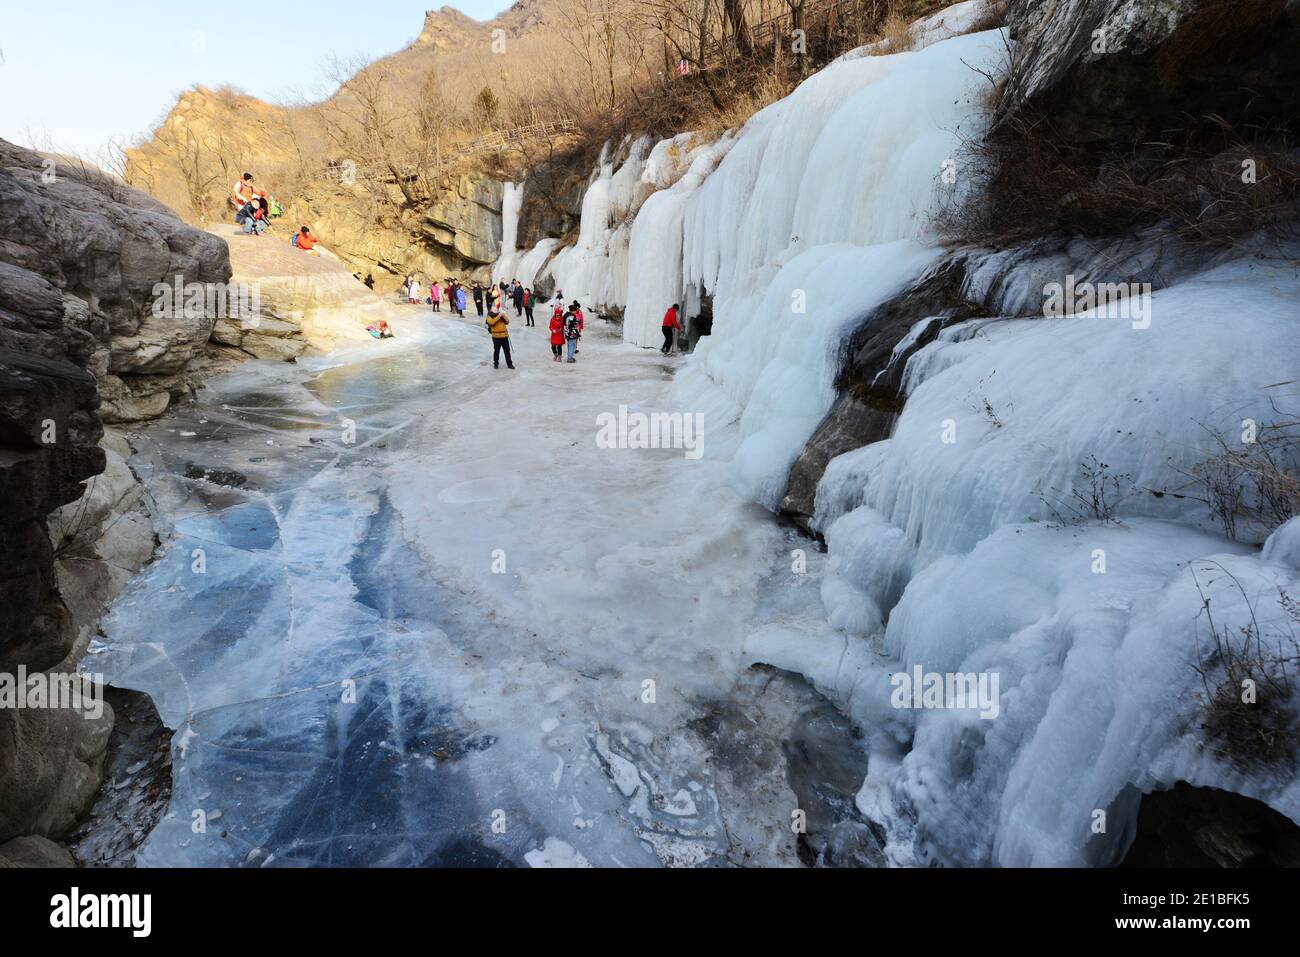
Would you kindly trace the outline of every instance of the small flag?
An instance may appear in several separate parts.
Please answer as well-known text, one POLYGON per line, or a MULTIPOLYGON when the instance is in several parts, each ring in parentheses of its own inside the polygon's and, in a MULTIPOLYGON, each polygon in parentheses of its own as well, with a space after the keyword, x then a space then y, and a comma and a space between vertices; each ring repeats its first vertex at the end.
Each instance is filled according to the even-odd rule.
POLYGON ((689 70, 686 62, 683 57, 677 64, 677 72, 679 76, 685 76, 689 70))

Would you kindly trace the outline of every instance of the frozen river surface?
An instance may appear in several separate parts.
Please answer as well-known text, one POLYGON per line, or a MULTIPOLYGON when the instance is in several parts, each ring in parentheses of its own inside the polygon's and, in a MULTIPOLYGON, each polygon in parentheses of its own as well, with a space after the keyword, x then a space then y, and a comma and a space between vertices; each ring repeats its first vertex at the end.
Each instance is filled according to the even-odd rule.
POLYGON ((707 422, 702 459, 672 449, 600 448, 596 416, 619 411, 671 412, 673 360, 631 347, 590 325, 576 365, 551 363, 545 328, 514 328, 517 371, 493 370, 482 326, 412 309, 396 340, 296 365, 255 362, 208 386, 197 403, 149 429, 133 462, 167 523, 164 552, 115 603, 95 665, 114 684, 149 692, 173 735, 174 791, 169 811, 140 850, 138 863, 154 865, 675 865, 876 863, 876 846, 852 806, 867 760, 849 725, 800 678, 746 665, 745 637, 766 624, 814 630, 822 621, 816 548, 731 492, 725 478, 736 423, 707 422))

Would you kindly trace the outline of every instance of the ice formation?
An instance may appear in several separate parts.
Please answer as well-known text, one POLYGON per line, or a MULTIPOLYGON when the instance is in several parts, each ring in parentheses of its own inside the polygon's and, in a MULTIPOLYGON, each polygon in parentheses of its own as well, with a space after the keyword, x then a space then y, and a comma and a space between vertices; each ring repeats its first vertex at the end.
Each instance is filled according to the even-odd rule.
MULTIPOLYGON (((1284 642, 1293 622, 1279 596, 1300 594, 1300 518, 1259 542, 1226 540, 1202 505, 1177 492, 1220 434, 1272 417, 1273 390, 1300 369, 1300 281, 1295 263, 1265 256, 1204 264, 1153 293, 1148 325, 1088 312, 1061 318, 987 318, 949 326, 906 361, 904 408, 889 438, 833 459, 819 484, 813 523, 829 547, 802 575, 785 572, 789 542, 753 503, 775 509, 793 461, 833 402, 842 336, 944 255, 928 226, 960 139, 980 133, 986 78, 1006 53, 1000 31, 944 38, 971 24, 980 7, 966 3, 913 30, 918 50, 842 57, 727 137, 634 141, 605 149, 586 193, 577 243, 516 248, 523 186, 507 185, 503 250, 492 277, 552 281, 591 308, 625 308, 625 342, 653 346, 665 305, 712 303, 713 328, 671 383, 647 374, 642 352, 584 339, 583 390, 547 365, 545 340, 521 338, 520 376, 490 392, 459 357, 479 329, 451 325, 432 349, 375 363, 254 373, 215 392, 221 412, 157 441, 158 473, 201 457, 254 477, 241 492, 179 481, 175 544, 113 611, 106 671, 150 692, 180 732, 174 809, 144 847, 141 863, 429 863, 500 855, 539 867, 720 859, 721 835, 780 856, 788 821, 727 817, 714 759, 683 729, 753 661, 805 675, 863 729, 871 754, 856 806, 883 831, 891 864, 1107 865, 1123 854, 1140 793, 1181 780, 1251 795, 1300 821, 1300 781, 1290 771, 1231 764, 1207 745, 1197 720, 1203 668, 1218 635, 1233 640, 1250 624, 1267 643, 1284 642), (705 413, 705 458, 590 456, 593 414, 620 406, 705 413), (969 709, 897 707, 893 677, 913 671, 997 676, 996 718, 969 709), (1098 462, 1124 482, 1107 519, 1071 511, 1093 489, 1098 462), (483 834, 498 810, 512 822, 506 837, 458 845, 452 834, 483 834), (132 641, 161 615, 177 624, 152 644, 132 641), (361 427, 356 447, 336 441, 339 415, 361 427), (340 685, 356 676, 360 709, 345 708, 340 685), (647 676, 660 682, 656 708, 641 707, 647 676), (193 809, 219 825, 196 837, 193 809), (208 550, 204 575, 194 574, 195 548, 208 550), (491 570, 499 545, 509 570, 491 570)), ((1040 294, 1027 271, 997 297, 1006 314, 1033 315, 1040 294)), ((983 299, 996 261, 994 254, 972 265, 969 294, 983 299)), ((925 318, 908 332, 908 345, 933 331, 925 318)), ((749 790, 754 808, 787 796, 749 790)))
MULTIPOLYGON (((1280 257, 1242 257, 1180 274, 1150 298, 1149 324, 1094 310, 1056 319, 979 320, 951 327, 910 358, 905 377, 906 406, 889 439, 834 459, 818 487, 816 523, 830 549, 820 590, 831 632, 810 638, 806 625, 772 624, 751 636, 748 658, 803 673, 836 698, 872 738, 872 766, 858 798, 861 811, 885 827, 893 863, 1106 864, 1123 853, 1139 793, 1183 780, 1252 795, 1300 821, 1300 783, 1287 772, 1239 768, 1213 753, 1196 730, 1202 685, 1193 665, 1204 665, 1211 641, 1202 603, 1210 596, 1218 626, 1235 634, 1253 619, 1271 642, 1285 641, 1288 623, 1277 596, 1298 591, 1294 523, 1273 533, 1264 551, 1225 539, 1204 504, 1180 493, 1191 469, 1214 453, 1214 434, 1235 435, 1245 422, 1277 418, 1270 405, 1300 365, 1300 346, 1286 328, 1300 309, 1298 270, 1280 257), (992 722, 958 709, 900 710, 890 703, 890 677, 918 665, 932 672, 997 672, 1002 710, 992 722), (1076 491, 1086 500, 1100 473, 1123 484, 1109 521, 1072 510, 1076 491), (1098 811, 1112 815, 1108 832, 1093 833, 1098 811)), ((739 424, 727 452, 733 488, 756 503, 775 508, 794 459, 831 404, 843 332, 942 256, 929 230, 929 214, 944 198, 942 173, 963 138, 980 134, 986 77, 1006 53, 1000 31, 947 38, 980 12, 972 3, 914 30, 918 50, 889 56, 845 55, 722 141, 697 150, 686 171, 645 200, 631 227, 624 336, 633 345, 655 345, 664 306, 712 297, 713 329, 677 377, 676 398, 715 424, 739 424)), ((1043 287, 1025 272, 996 298, 1013 314, 1032 315, 1041 308, 1043 287)), ((591 206, 605 220, 611 173, 601 173, 591 206)), ((613 288, 576 268, 564 288, 613 288)), ((974 265, 969 292, 980 293, 992 256, 974 265)), ((594 253, 571 254, 599 272, 594 253)), ((651 180, 660 143, 642 169, 651 180)), ((606 241, 588 230, 588 251, 606 241)))

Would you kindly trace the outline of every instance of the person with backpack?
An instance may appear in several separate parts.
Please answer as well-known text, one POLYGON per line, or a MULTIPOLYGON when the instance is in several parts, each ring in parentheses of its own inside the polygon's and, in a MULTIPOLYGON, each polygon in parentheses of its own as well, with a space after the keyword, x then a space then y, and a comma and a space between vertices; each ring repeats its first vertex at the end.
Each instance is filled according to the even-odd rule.
MULTIPOLYGON (((574 300, 570 307, 571 311, 575 314, 577 322, 577 338, 580 338, 585 326, 585 316, 578 301, 574 300)), ((575 355, 580 352, 575 343, 572 350, 575 355)))
POLYGON ((531 288, 525 288, 523 292, 523 306, 526 318, 526 326, 534 328, 536 324, 533 312, 534 302, 534 297, 531 288))
POLYGON ((567 363, 576 363, 577 342, 581 331, 581 321, 578 312, 572 307, 564 315, 564 337, 567 344, 567 363))
POLYGON ((562 352, 565 340, 563 308, 557 304, 554 308, 550 323, 550 342, 553 355, 553 361, 559 362, 563 361, 562 352))
POLYGON ((675 331, 680 332, 681 328, 678 317, 679 304, 675 303, 666 311, 662 321, 662 331, 664 338, 664 343, 661 349, 662 354, 666 355, 670 354, 673 348, 675 331))
POLYGON ((318 241, 310 232, 309 228, 304 225, 301 228, 299 233, 295 234, 292 243, 298 248, 312 255, 320 255, 314 249, 318 241))
POLYGON ((511 353, 508 330, 509 319, 504 313, 490 312, 485 322, 493 342, 493 368, 499 368, 500 355, 504 353, 507 369, 514 369, 511 353))

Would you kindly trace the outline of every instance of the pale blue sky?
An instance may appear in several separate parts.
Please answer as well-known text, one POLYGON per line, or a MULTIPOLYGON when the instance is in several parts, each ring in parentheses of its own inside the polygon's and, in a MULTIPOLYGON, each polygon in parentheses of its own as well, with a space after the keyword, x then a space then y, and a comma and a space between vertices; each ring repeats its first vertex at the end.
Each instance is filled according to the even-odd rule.
MULTIPOLYGON (((277 99, 294 88, 310 94, 325 88, 325 67, 331 56, 365 55, 372 58, 398 50, 420 33, 425 9, 441 6, 441 0, 304 0, 300 2, 216 0, 4 0, 0 5, 0 138, 25 144, 25 129, 44 130, 57 148, 91 152, 113 136, 129 136, 149 130, 182 90, 196 83, 214 86, 227 82, 263 99, 277 99), (196 52, 196 31, 202 31, 207 49, 196 52)), ((459 0, 451 4, 475 19, 487 20, 509 6, 512 0, 459 0)))

